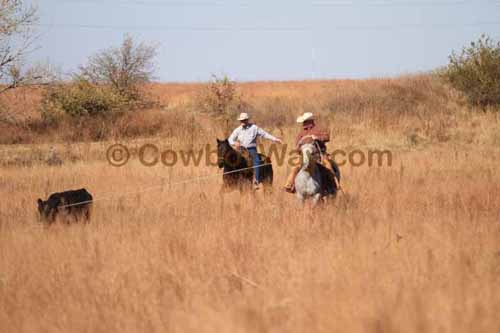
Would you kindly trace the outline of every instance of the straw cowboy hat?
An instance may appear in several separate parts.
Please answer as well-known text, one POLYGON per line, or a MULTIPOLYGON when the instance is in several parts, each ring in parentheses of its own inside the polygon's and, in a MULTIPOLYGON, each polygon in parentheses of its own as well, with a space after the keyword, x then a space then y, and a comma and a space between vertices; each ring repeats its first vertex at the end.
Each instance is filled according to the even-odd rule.
POLYGON ((246 113, 241 113, 238 118, 237 120, 240 121, 246 120, 250 119, 249 115, 246 113))
POLYGON ((305 113, 297 118, 297 123, 303 123, 308 120, 314 120, 314 115, 312 113, 308 112, 305 113))

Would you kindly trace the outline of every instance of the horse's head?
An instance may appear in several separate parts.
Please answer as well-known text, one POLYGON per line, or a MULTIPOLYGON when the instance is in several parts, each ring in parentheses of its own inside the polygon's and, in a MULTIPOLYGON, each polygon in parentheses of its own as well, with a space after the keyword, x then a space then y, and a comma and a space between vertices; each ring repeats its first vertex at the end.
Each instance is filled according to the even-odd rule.
POLYGON ((301 146, 302 164, 302 168, 304 169, 312 167, 315 163, 318 152, 317 145, 313 142, 309 143, 306 143, 301 146))
POLYGON ((218 166, 219 168, 223 168, 224 164, 225 158, 229 152, 233 151, 233 149, 229 143, 228 139, 223 140, 219 140, 217 137, 217 146, 218 166))

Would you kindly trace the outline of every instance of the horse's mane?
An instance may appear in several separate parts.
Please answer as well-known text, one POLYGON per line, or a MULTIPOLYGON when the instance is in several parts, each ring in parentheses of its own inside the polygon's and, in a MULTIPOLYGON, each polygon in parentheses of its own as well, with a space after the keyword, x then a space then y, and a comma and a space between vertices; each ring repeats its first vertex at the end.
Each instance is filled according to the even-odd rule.
POLYGON ((317 146, 313 140, 313 142, 307 143, 302 144, 302 145, 300 148, 301 153, 303 154, 305 150, 309 150, 311 154, 311 158, 313 154, 317 154, 319 151, 317 146))
POLYGON ((315 159, 315 155, 319 152, 317 147, 314 141, 309 143, 304 143, 300 148, 302 158, 301 169, 306 168, 310 170, 308 171, 312 171, 312 169, 315 169, 317 164, 315 159), (305 163, 307 158, 307 166, 305 163), (304 155, 308 155, 307 157, 304 155))
MULTIPOLYGON (((231 155, 236 156, 236 161, 239 161, 238 165, 232 165, 229 163, 225 163, 224 166, 225 168, 234 169, 232 170, 237 169, 244 168, 248 167, 246 159, 244 158, 242 154, 231 146, 228 139, 223 140, 219 142, 224 145, 225 150, 225 154, 224 158, 228 157, 225 155, 233 154, 231 155)), ((228 162, 225 159, 224 162, 228 162)))

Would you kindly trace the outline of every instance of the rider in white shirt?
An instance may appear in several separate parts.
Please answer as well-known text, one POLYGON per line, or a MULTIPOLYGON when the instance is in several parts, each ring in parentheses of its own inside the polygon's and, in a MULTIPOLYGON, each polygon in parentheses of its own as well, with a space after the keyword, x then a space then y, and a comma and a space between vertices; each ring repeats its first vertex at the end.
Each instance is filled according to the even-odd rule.
POLYGON ((254 124, 249 122, 250 116, 246 113, 241 113, 237 120, 242 124, 236 128, 228 138, 229 143, 234 146, 238 151, 242 147, 247 149, 252 159, 254 168, 255 182, 257 188, 261 182, 260 167, 260 159, 257 150, 257 138, 260 137, 270 140, 277 143, 282 143, 282 140, 268 133, 254 124))

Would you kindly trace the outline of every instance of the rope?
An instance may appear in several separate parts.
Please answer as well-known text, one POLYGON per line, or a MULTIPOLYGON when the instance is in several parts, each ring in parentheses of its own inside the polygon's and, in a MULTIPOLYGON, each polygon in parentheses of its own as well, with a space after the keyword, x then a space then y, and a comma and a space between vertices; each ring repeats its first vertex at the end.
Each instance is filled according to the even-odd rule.
MULTIPOLYGON (((155 189, 164 187, 166 185, 172 186, 173 185, 180 185, 207 179, 214 177, 217 177, 236 173, 272 165, 272 163, 268 163, 266 164, 262 164, 258 166, 254 166, 246 168, 243 168, 226 172, 219 174, 208 175, 200 177, 187 179, 177 182, 167 184, 157 185, 149 187, 144 188, 138 191, 132 191, 123 193, 121 196, 127 196, 146 192, 155 189)), ((77 206, 95 202, 98 201, 111 200, 117 196, 111 196, 109 197, 102 197, 98 199, 91 200, 60 206, 60 208, 65 208, 77 206)), ((165 179, 163 176, 161 179, 165 179)))

